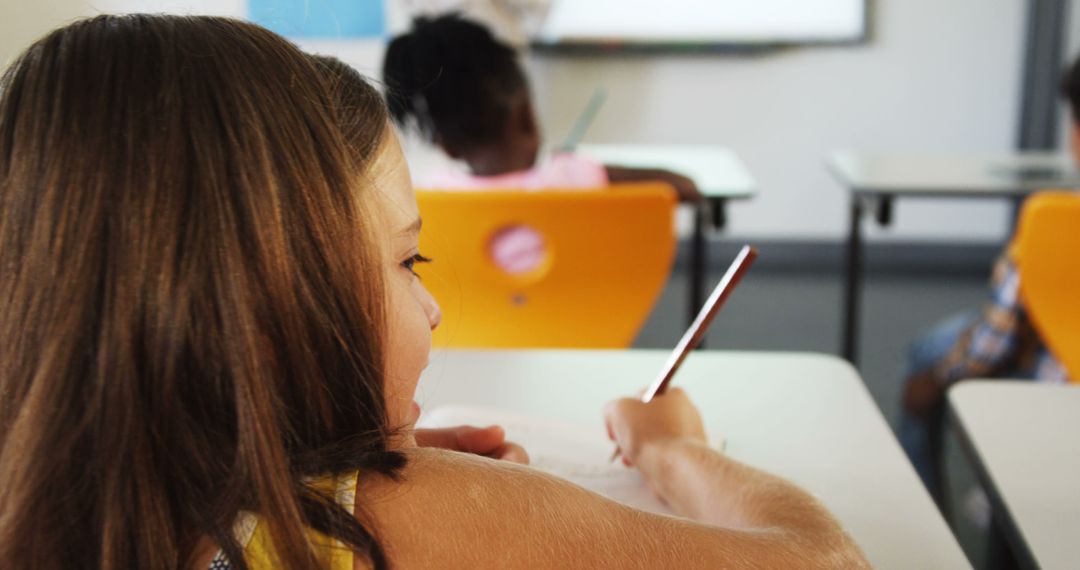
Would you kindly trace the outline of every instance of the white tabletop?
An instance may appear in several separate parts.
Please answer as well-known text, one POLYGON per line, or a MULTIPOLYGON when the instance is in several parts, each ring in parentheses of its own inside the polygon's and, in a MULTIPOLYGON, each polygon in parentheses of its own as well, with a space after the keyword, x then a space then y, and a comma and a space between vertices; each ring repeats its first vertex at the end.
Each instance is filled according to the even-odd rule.
POLYGON ((1003 509, 1040 568, 1076 568, 1080 555, 1080 387, 1016 381, 994 381, 966 381, 949 391, 950 404, 961 429, 992 489, 988 489, 1003 509))
POLYGON ((1069 156, 1056 153, 1029 152, 1010 154, 926 154, 868 153, 841 151, 829 155, 826 165, 836 178, 854 193, 938 196, 1019 195, 1042 189, 1080 187, 1080 176, 1069 156))
MULTIPOLYGON (((790 479, 819 497, 838 517, 877 568, 963 568, 969 565, 950 531, 930 499, 853 367, 833 356, 793 353, 698 351, 689 356, 677 379, 701 408, 709 431, 727 436, 727 453, 736 458, 790 479)), ((436 350, 418 388, 418 401, 426 410, 449 404, 475 405, 575 422, 596 422, 600 430, 602 405, 610 399, 635 392, 651 381, 667 356, 667 351, 472 351, 436 350)))
POLYGON ((711 145, 646 145, 624 144, 580 144, 575 151, 607 165, 637 168, 654 168, 665 169, 685 175, 694 181, 703 195, 714 198, 745 199, 750 198, 755 194, 756 183, 743 163, 734 152, 724 147, 711 145))

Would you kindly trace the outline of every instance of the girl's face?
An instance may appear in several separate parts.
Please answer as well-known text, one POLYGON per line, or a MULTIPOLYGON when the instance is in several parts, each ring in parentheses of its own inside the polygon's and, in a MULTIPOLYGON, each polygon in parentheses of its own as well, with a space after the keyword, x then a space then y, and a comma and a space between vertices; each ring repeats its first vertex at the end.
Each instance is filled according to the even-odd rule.
POLYGON ((420 217, 407 165, 397 137, 390 126, 369 172, 376 189, 377 212, 382 225, 381 234, 384 238, 384 261, 387 302, 387 322, 386 357, 387 377, 385 387, 388 411, 391 427, 411 426, 418 418, 420 410, 413 398, 420 374, 427 365, 431 346, 431 332, 441 321, 441 310, 413 270, 414 265, 426 261, 419 252, 420 217))

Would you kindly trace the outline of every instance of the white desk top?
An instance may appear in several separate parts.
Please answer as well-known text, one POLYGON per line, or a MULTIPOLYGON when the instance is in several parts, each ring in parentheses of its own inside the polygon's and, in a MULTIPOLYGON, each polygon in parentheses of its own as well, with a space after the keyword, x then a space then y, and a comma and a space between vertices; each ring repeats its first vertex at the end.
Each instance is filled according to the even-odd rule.
POLYGON ((642 168, 657 168, 670 170, 685 175, 694 181, 703 195, 714 198, 746 199, 754 196, 756 184, 746 167, 734 152, 724 147, 708 145, 644 145, 622 144, 580 144, 575 151, 608 165, 642 168))
MULTIPOLYGON (((816 495, 834 512, 877 568, 965 568, 969 564, 852 366, 832 356, 792 353, 697 351, 688 358, 676 379, 699 405, 709 430, 727 436, 727 454, 792 480, 816 495)), ((632 393, 651 382, 667 356, 667 351, 470 351, 438 350, 432 354, 430 365, 421 379, 417 399, 426 410, 449 404, 475 405, 577 422, 594 422, 602 429, 601 408, 607 400, 632 393)))
POLYGON ((949 391, 949 401, 958 423, 993 489, 987 489, 1000 502, 1038 566, 1044 568, 1075 568, 1080 556, 1080 387, 994 380, 990 381, 965 381, 949 391))
POLYGON ((1032 152, 994 155, 956 154, 882 154, 839 151, 829 155, 826 164, 834 176, 852 192, 867 194, 889 194, 915 196, 973 196, 1018 195, 1044 189, 1080 187, 1080 175, 1070 157, 1061 154, 1032 152))

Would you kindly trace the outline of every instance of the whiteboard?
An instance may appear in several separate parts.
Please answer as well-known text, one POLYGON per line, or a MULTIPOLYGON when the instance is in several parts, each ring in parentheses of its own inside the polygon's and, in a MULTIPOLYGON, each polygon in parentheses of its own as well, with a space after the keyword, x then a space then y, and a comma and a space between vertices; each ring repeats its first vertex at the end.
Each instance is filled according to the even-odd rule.
POLYGON ((755 44, 856 41, 864 38, 866 25, 866 0, 552 0, 547 16, 534 38, 541 44, 688 44, 755 44))

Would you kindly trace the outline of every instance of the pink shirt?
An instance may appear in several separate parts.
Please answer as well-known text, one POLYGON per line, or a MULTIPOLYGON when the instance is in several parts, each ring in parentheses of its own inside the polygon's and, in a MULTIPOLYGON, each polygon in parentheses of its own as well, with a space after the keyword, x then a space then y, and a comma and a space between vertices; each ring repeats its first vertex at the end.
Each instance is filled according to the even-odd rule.
MULTIPOLYGON (((534 191, 548 189, 603 189, 609 184, 605 166, 599 163, 572 153, 560 153, 551 156, 548 160, 531 169, 494 176, 477 176, 458 171, 448 170, 436 173, 423 181, 418 186, 428 189, 463 191, 476 190, 513 190, 534 191)), ((526 273, 539 268, 547 257, 547 248, 541 233, 523 224, 500 229, 491 239, 488 251, 496 265, 506 272, 514 275, 526 273)))
POLYGON ((445 169, 421 180, 418 186, 423 188, 453 190, 518 189, 531 191, 547 189, 602 189, 610 183, 604 165, 573 153, 560 153, 551 156, 545 161, 530 169, 493 176, 478 176, 456 170, 445 169))

